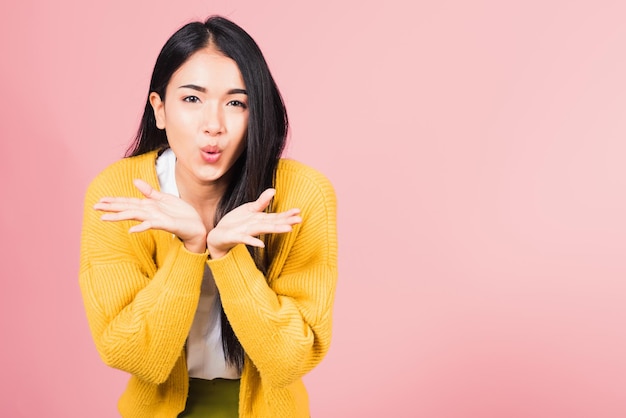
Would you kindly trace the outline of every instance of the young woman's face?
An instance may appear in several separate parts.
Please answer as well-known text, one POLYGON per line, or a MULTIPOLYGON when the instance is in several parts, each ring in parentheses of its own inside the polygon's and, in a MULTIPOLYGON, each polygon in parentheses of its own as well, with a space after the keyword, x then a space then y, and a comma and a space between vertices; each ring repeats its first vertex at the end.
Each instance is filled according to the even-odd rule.
POLYGON ((248 106, 248 98, 242 77, 236 62, 209 46, 193 54, 172 76, 166 89, 164 102, 157 93, 151 93, 150 100, 154 110, 158 128, 165 129, 169 144, 177 158, 177 179, 194 181, 203 184, 211 184, 223 178, 244 150, 249 115, 248 106))

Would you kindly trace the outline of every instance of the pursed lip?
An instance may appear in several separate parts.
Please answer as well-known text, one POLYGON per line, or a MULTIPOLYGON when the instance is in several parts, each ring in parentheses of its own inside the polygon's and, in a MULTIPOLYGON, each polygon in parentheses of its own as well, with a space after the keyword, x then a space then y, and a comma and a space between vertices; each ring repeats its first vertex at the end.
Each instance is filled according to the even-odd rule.
POLYGON ((202 157, 206 162, 213 163, 217 161, 220 157, 222 153, 220 149, 216 146, 207 146, 202 148, 201 149, 201 153, 202 157))
POLYGON ((221 151, 218 146, 212 145, 210 147, 209 145, 202 147, 201 150, 206 153, 220 153, 221 151))

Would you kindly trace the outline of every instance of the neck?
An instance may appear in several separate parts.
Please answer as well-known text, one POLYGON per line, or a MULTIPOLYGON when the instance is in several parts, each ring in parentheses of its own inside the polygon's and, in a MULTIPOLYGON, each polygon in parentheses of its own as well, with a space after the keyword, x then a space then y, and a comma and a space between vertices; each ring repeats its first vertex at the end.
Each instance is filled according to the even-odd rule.
POLYGON ((214 216, 218 205, 228 186, 228 180, 226 175, 216 181, 207 183, 198 181, 198 180, 186 174, 183 170, 179 170, 178 164, 175 171, 177 187, 179 192, 180 198, 191 205, 198 212, 204 223, 207 231, 213 229, 214 216))

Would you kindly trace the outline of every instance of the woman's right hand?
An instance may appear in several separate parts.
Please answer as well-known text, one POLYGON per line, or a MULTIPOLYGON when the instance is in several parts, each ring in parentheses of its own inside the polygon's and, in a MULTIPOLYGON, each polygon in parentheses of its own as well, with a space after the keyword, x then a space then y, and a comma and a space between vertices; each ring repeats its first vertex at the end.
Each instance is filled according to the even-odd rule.
POLYGON ((105 221, 112 221, 133 220, 142 222, 128 229, 131 233, 145 231, 151 229, 163 230, 176 235, 190 252, 203 253, 206 249, 207 232, 200 216, 192 206, 175 196, 157 191, 143 180, 135 179, 133 184, 146 197, 142 199, 125 197, 103 197, 94 205, 94 209, 107 212, 100 218, 105 221))

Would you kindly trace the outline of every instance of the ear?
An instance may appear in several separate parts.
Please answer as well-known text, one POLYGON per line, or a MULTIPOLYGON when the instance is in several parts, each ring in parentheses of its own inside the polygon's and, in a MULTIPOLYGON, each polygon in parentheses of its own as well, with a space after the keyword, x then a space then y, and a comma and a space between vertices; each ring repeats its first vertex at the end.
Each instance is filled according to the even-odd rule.
POLYGON ((164 103, 161 99, 160 95, 155 92, 151 92, 149 96, 149 100, 151 105, 153 109, 156 122, 157 129, 165 129, 165 114, 164 103))

